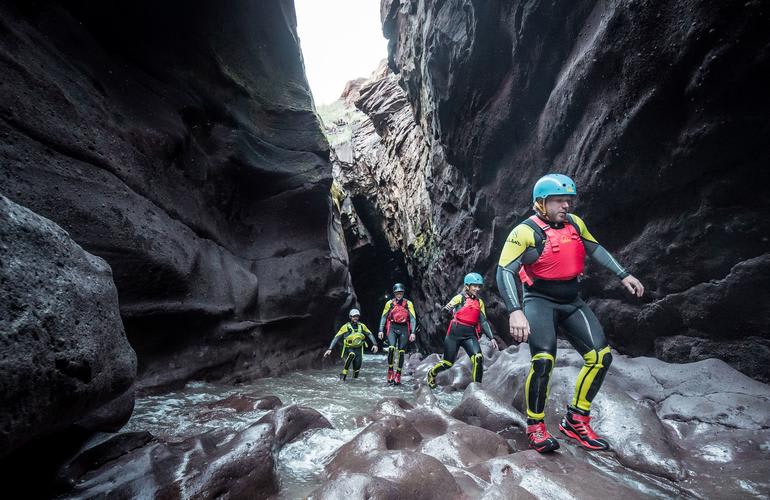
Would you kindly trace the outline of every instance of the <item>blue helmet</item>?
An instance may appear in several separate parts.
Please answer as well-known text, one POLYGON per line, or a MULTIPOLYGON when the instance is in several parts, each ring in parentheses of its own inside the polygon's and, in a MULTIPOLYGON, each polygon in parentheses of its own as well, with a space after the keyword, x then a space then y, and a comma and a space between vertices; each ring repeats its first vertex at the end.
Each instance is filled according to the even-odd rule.
POLYGON ((406 287, 401 283, 395 283, 393 287, 393 292, 404 292, 406 291, 406 287))
POLYGON ((545 199, 549 196, 565 195, 569 195, 573 196, 577 194, 575 183, 568 176, 561 174, 549 174, 540 178, 535 184, 533 190, 533 203, 539 198, 545 199))
POLYGON ((464 277, 464 285, 468 286, 469 285, 483 285, 483 277, 478 273, 473 272, 468 274, 464 277))

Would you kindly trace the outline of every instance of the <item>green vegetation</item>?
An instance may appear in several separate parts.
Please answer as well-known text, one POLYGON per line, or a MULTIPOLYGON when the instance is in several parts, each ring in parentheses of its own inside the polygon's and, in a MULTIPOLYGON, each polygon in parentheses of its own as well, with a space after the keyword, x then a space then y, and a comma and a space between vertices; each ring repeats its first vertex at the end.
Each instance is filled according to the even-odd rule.
POLYGON ((324 133, 331 147, 332 147, 352 139, 352 124, 361 121, 367 116, 352 106, 347 106, 344 101, 338 100, 333 103, 317 106, 317 112, 323 125, 324 133))

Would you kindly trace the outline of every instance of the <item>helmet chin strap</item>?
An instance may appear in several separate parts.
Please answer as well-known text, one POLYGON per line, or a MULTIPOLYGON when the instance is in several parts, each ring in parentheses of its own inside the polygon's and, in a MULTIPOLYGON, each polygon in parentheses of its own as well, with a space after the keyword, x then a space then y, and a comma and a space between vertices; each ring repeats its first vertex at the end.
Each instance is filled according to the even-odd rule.
POLYGON ((542 201, 538 200, 534 203, 533 207, 535 211, 536 211, 538 215, 548 221, 550 221, 550 219, 547 214, 547 212, 545 209, 545 205, 544 200, 542 201))

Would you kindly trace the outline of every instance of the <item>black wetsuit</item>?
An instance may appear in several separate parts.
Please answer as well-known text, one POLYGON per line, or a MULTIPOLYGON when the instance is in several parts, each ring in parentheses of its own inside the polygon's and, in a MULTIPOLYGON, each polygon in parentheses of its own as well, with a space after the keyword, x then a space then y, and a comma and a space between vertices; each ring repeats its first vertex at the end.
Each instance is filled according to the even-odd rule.
POLYGON ((396 370, 399 374, 401 373, 405 357, 405 352, 410 333, 415 331, 416 327, 416 318, 413 303, 405 298, 402 298, 398 303, 408 310, 408 321, 400 324, 389 319, 396 300, 394 299, 387 301, 384 307, 381 318, 379 331, 384 332, 387 336, 389 346, 388 349, 388 366, 389 372, 393 371, 395 361, 396 370))
MULTIPOLYGON (((472 363, 472 381, 477 382, 482 382, 483 374, 483 357, 478 339, 478 330, 482 330, 487 338, 494 339, 486 316, 484 302, 479 298, 479 317, 477 325, 464 324, 454 319, 450 324, 447 335, 444 340, 444 353, 441 361, 432 367, 428 374, 428 383, 431 388, 435 385, 434 381, 437 374, 450 368, 455 362, 460 347, 464 348, 472 363)), ((446 308, 452 310, 455 316, 465 304, 467 296, 463 294, 458 294, 447 304, 446 308)))
MULTIPOLYGON (((612 358, 603 330, 596 317, 580 297, 577 278, 562 280, 536 279, 530 284, 523 284, 523 308, 518 299, 517 287, 520 283, 519 272, 521 266, 535 263, 542 255, 546 245, 551 245, 544 232, 531 224, 525 222, 516 226, 508 236, 501 255, 497 271, 497 284, 509 312, 522 309, 530 325, 529 345, 532 357, 531 367, 526 384, 527 416, 532 421, 543 420, 550 376, 555 364, 556 348, 556 325, 564 327, 568 339, 584 358, 584 364, 578 376, 572 406, 587 413, 602 383, 612 358)), ((568 215, 571 222, 580 238, 575 241, 562 240, 561 244, 582 244, 588 256, 614 273, 621 279, 629 275, 589 232, 581 219, 574 215, 568 215)), ((552 228, 562 229, 564 225, 550 224, 552 228)))
POLYGON ((344 360, 344 364, 342 372, 343 377, 347 375, 352 364, 354 372, 354 378, 358 377, 360 369, 362 365, 364 348, 368 345, 364 342, 365 335, 369 339, 373 346, 377 345, 376 340, 370 330, 361 322, 355 323, 349 322, 341 327, 327 348, 331 351, 339 340, 343 338, 343 347, 341 356, 344 360))

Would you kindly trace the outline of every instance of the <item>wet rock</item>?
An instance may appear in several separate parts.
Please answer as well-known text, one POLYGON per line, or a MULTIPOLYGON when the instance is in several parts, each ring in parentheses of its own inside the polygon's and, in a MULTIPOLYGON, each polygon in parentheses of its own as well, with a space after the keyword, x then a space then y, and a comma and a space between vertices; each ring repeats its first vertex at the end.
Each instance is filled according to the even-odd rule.
POLYGON ((146 445, 152 441, 153 437, 150 433, 141 431, 94 437, 90 442, 86 443, 76 456, 60 468, 57 474, 57 480, 65 491, 75 486, 76 483, 86 472, 102 467, 107 463, 146 445))
POLYGON ((274 469, 273 449, 275 437, 273 425, 268 423, 254 425, 238 433, 221 430, 213 431, 175 443, 152 441, 141 447, 130 451, 82 475, 73 489, 61 498, 75 498, 108 496, 118 498, 158 497, 189 498, 218 498, 226 495, 230 498, 267 498, 278 492, 278 484, 274 469))
POLYGON ((234 394, 224 399, 206 404, 206 408, 211 409, 231 409, 237 412, 247 412, 257 410, 272 410, 282 406, 281 400, 277 397, 272 395, 260 397, 242 394, 234 394))
MULTIPOLYGON (((472 468, 473 473, 499 487, 495 490, 491 491, 489 495, 497 495, 501 490, 517 492, 519 486, 538 498, 593 498, 598 490, 604 492, 611 498, 648 498, 645 494, 620 483, 614 478, 602 472, 585 461, 576 459, 561 453, 542 455, 533 450, 529 450, 502 457, 494 458, 472 468)), ((528 494, 521 497, 527 498, 528 494)))
POLYGON ((678 446, 682 451, 682 457, 690 473, 680 484, 698 496, 732 498, 763 496, 770 488, 770 429, 756 430, 744 430, 727 428, 722 426, 693 422, 675 422, 670 424, 674 430, 678 446))
POLYGON ((515 426, 522 432, 526 427, 526 416, 513 408, 510 402, 499 397, 487 391, 479 383, 473 383, 464 391, 462 401, 450 412, 451 416, 471 425, 478 426, 496 432, 505 430, 515 426))
POLYGON ((387 416, 370 424, 352 440, 344 445, 336 452, 334 457, 326 467, 327 472, 332 475, 341 471, 351 470, 352 464, 375 452, 379 452, 388 450, 415 449, 422 440, 422 436, 416 429, 411 421, 403 417, 393 416, 387 416))
MULTIPOLYGON (((60 225, 84 249, 105 259, 111 265, 126 333, 139 356, 138 389, 165 387, 199 377, 241 379, 310 366, 335 322, 335 314, 353 299, 341 226, 333 218, 329 193, 332 180, 328 149, 314 111, 299 50, 294 9, 290 2, 249 3, 169 2, 159 6, 149 1, 102 4, 52 1, 31 12, 23 1, 12 0, 0 6, 5 28, 0 36, 0 73, 4 75, 0 102, 0 133, 2 137, 0 191, 60 225)), ((65 368, 78 373, 87 369, 76 364, 65 368)))
POLYGON ((117 294, 109 265, 105 261, 86 252, 59 226, 0 195, 0 345, 0 458, 6 457, 22 446, 34 440, 45 450, 45 439, 76 425, 86 437, 89 432, 114 430, 124 424, 133 409, 133 384, 136 373, 136 356, 127 341, 119 315, 117 294))
POLYGON ((404 417, 407 415, 408 411, 414 409, 413 405, 401 398, 392 397, 388 397, 380 400, 369 415, 372 420, 377 420, 389 416, 395 416, 404 417))
POLYGON ((257 423, 270 423, 275 429, 275 442, 276 446, 281 447, 285 444, 291 442, 304 432, 312 429, 329 428, 333 428, 332 424, 322 415, 317 411, 311 408, 297 405, 290 405, 273 410, 258 420, 257 423))
POLYGON ((342 498, 364 498, 374 500, 397 500, 404 498, 404 494, 396 483, 379 477, 373 477, 365 474, 347 473, 337 475, 332 479, 325 482, 322 486, 311 493, 312 498, 332 500, 342 498))
POLYGON ((437 499, 454 498, 460 496, 461 492, 453 477, 442 463, 436 459, 425 454, 406 450, 375 452, 348 464, 346 471, 364 474, 384 479, 396 484, 402 498, 416 498, 437 499))
POLYGON ((418 451, 434 457, 447 465, 463 468, 469 467, 494 457, 506 455, 512 452, 506 440, 495 433, 482 428, 458 422, 450 426, 444 434, 423 442, 418 451))

